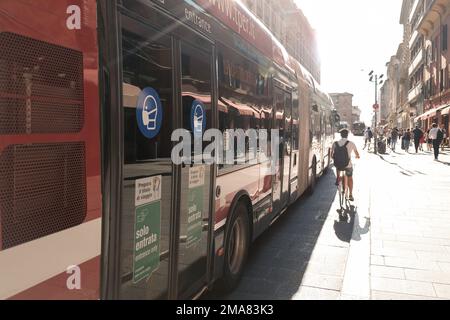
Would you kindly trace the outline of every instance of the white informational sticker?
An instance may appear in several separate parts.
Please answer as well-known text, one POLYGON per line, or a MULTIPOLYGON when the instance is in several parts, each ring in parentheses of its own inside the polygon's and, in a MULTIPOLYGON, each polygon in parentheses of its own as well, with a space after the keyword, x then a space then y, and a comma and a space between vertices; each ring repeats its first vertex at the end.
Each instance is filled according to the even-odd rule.
POLYGON ((194 167, 189 169, 189 189, 198 188, 196 187, 204 186, 205 184, 205 166, 197 166, 199 167, 194 167))
POLYGON ((137 207, 154 202, 155 201, 161 200, 162 176, 156 176, 154 177, 146 178, 144 179, 136 180, 135 191, 135 206, 137 207))

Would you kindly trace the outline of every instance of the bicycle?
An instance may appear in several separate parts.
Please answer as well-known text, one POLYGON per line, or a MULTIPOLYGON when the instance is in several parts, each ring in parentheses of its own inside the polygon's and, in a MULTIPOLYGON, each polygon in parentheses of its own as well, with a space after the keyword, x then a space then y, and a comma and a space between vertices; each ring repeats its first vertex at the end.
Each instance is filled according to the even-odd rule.
POLYGON ((348 201, 346 197, 346 185, 345 180, 346 182, 345 175, 345 170, 339 172, 338 180, 338 184, 337 188, 338 188, 339 199, 340 209, 340 213, 345 212, 345 210, 348 206, 348 201), (344 209, 344 205, 345 203, 346 207, 344 209))
MULTIPOLYGON (((347 191, 346 180, 348 179, 346 176, 346 172, 344 169, 343 171, 339 171, 338 182, 337 189, 338 187, 339 201, 340 208, 339 210, 341 214, 344 213, 349 210, 350 206, 351 208, 350 201, 346 195, 347 191)), ((353 159, 353 170, 355 169, 356 165, 355 161, 353 159)))

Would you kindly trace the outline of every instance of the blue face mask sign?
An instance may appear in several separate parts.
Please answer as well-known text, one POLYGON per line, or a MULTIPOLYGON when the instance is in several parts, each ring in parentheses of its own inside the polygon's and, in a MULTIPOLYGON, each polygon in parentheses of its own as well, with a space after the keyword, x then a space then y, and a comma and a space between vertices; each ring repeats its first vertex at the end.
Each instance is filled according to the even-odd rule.
POLYGON ((191 112, 191 129, 193 133, 195 138, 202 138, 202 136, 206 127, 206 114, 205 109, 203 103, 197 100, 193 100, 195 101, 192 103, 191 112))
POLYGON ((157 92, 151 87, 147 87, 141 91, 140 95, 139 95, 136 109, 137 123, 139 128, 141 132, 146 138, 151 139, 155 138, 160 132, 163 118, 163 110, 160 98, 157 92))

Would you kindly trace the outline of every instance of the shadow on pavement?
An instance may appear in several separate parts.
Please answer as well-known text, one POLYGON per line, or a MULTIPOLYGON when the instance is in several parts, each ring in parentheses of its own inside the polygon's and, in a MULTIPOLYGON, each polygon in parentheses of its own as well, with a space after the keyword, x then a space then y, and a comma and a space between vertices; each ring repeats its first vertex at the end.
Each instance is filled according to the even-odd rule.
MULTIPOLYGON (((330 169, 328 174, 322 177, 318 182, 316 192, 310 197, 305 196, 291 206, 285 214, 253 244, 250 250, 249 258, 241 281, 237 288, 229 295, 221 295, 217 292, 211 292, 205 295, 202 299, 211 300, 221 299, 242 300, 289 300, 296 294, 300 287, 309 262, 325 224, 337 194, 337 190, 335 184, 336 174, 330 169)), ((339 239, 348 243, 351 237, 353 226, 349 220, 336 234, 339 239)), ((330 235, 326 235, 328 241, 338 242, 330 226, 329 230, 330 235)))
POLYGON ((353 228, 357 215, 357 208, 354 206, 348 206, 348 204, 346 209, 342 210, 341 209, 337 210, 339 217, 334 223, 334 227, 335 233, 338 239, 349 244, 352 239, 352 234, 353 228))
MULTIPOLYGON (((423 175, 427 175, 423 173, 418 171, 414 172, 404 168, 397 163, 388 161, 383 155, 378 155, 380 159, 391 165, 398 167, 401 171, 400 172, 401 174, 406 176, 411 177, 417 174, 423 175)), ((400 155, 397 153, 396 153, 396 154, 400 155)))
POLYGON ((361 241, 361 236, 368 234, 370 232, 371 222, 370 218, 365 217, 365 222, 364 227, 361 228, 360 226, 359 215, 357 212, 355 215, 355 220, 354 222, 355 226, 353 231, 352 229, 352 241, 361 241))

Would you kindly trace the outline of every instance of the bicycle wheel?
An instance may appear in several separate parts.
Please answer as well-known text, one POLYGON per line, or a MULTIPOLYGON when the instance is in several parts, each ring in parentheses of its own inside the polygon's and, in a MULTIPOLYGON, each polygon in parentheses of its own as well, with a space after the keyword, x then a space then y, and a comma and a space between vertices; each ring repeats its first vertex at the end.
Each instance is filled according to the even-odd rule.
POLYGON ((341 175, 338 189, 339 197, 340 209, 342 210, 344 208, 345 194, 344 184, 345 184, 344 178, 341 175))

